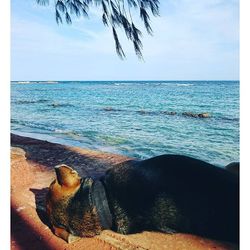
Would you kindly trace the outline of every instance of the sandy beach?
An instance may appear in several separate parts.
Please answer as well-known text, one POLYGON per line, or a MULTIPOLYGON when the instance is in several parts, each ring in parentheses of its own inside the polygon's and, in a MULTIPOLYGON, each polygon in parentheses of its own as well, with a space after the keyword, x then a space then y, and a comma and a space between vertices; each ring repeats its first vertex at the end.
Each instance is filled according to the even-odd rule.
POLYGON ((15 250, 42 249, 54 250, 69 249, 164 249, 224 249, 238 249, 237 247, 227 243, 218 242, 193 235, 183 234, 176 234, 170 235, 154 232, 146 232, 124 236, 108 230, 103 231, 100 235, 93 238, 84 238, 72 244, 68 244, 53 234, 46 216, 44 203, 47 190, 50 183, 55 177, 53 167, 58 164, 64 163, 76 169, 80 175, 88 175, 97 178, 104 174, 105 171, 116 164, 129 160, 130 158, 124 156, 94 151, 75 147, 71 147, 12 134, 11 137, 11 249, 15 250))

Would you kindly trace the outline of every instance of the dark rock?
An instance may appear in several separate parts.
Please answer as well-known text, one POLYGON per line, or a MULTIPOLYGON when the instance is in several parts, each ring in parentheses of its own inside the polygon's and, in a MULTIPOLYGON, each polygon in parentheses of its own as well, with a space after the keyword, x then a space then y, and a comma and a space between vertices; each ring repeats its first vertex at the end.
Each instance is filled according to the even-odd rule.
POLYGON ((176 115, 177 113, 178 112, 170 111, 164 111, 161 113, 168 115, 176 115))
POLYGON ((139 112, 137 113, 144 115, 148 113, 148 112, 144 110, 140 110, 136 112, 139 112))
POLYGON ((187 112, 183 112, 182 115, 190 117, 199 118, 210 118, 211 117, 209 113, 200 113, 196 114, 198 113, 187 112))
POLYGON ((190 117, 194 117, 197 118, 198 116, 199 115, 191 112, 183 112, 182 115, 190 117))
POLYGON ((115 109, 111 107, 106 107, 102 109, 105 111, 114 111, 115 109))

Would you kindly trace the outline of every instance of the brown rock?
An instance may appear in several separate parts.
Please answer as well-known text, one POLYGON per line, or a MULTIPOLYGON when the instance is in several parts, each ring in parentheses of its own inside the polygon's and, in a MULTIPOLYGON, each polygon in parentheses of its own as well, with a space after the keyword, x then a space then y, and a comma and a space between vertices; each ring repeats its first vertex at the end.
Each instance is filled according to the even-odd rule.
POLYGON ((190 117, 199 118, 210 118, 211 117, 209 113, 200 113, 196 114, 198 113, 187 112, 183 112, 182 115, 190 117))
POLYGON ((210 118, 211 117, 209 113, 201 113, 197 115, 199 116, 197 117, 202 118, 210 118))

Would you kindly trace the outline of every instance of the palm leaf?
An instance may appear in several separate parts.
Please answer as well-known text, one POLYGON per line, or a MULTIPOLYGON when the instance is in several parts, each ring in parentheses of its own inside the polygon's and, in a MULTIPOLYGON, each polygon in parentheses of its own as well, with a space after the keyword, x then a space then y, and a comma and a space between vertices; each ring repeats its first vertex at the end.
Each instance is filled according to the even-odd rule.
POLYGON ((114 27, 112 27, 113 35, 115 41, 116 51, 120 58, 123 59, 125 58, 125 54, 123 50, 119 41, 117 33, 114 27))
POLYGON ((152 29, 149 23, 150 18, 147 12, 143 6, 141 7, 140 8, 140 16, 144 22, 144 24, 148 33, 152 35, 152 29))
POLYGON ((49 0, 36 0, 36 2, 40 5, 48 5, 49 4, 49 0))
POLYGON ((56 20, 57 24, 62 23, 62 19, 60 14, 58 10, 56 8, 56 20))
MULTIPOLYGON (((65 17, 66 24, 72 24, 72 15, 75 15, 77 17, 83 16, 87 17, 88 13, 89 7, 94 5, 101 8, 102 12, 101 18, 104 25, 112 27, 112 31, 115 43, 116 51, 120 58, 124 59, 125 54, 120 43, 116 29, 119 28, 123 30, 128 40, 130 40, 133 44, 135 52, 140 59, 142 59, 142 48, 143 48, 141 40, 142 35, 141 31, 137 29, 133 21, 132 13, 130 9, 136 9, 139 13, 141 19, 148 33, 151 34, 153 33, 150 23, 150 13, 154 16, 159 16, 159 0, 55 0, 55 13, 56 21, 58 24, 63 22, 61 14, 65 17)), ((49 4, 49 0, 36 0, 37 4, 44 5, 49 4)))

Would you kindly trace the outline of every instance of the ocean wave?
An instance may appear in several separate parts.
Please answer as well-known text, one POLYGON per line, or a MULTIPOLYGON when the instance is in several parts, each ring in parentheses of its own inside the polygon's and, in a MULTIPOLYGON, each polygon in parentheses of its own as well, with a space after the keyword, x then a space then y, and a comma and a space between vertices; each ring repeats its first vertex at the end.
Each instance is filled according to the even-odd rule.
POLYGON ((23 84, 27 84, 32 82, 29 81, 19 81, 16 83, 23 84))
POLYGON ((234 117, 220 117, 221 120, 230 121, 232 121, 239 122, 240 118, 234 117))
POLYGON ((14 101, 11 103, 16 104, 30 104, 41 103, 45 103, 49 101, 50 100, 43 99, 39 99, 41 100, 20 100, 14 101))
POLYGON ((160 82, 155 84, 158 86, 172 86, 176 85, 176 82, 160 82))
POLYGON ((35 129, 39 129, 49 131, 54 131, 54 128, 47 123, 41 123, 28 121, 13 119, 11 119, 11 123, 14 124, 22 125, 22 126, 31 128, 35 129))
POLYGON ((75 131, 71 130, 56 129, 53 131, 57 134, 61 134, 66 135, 71 137, 75 137, 73 138, 78 137, 81 135, 75 131))
POLYGON ((176 86, 182 86, 180 87, 184 86, 183 87, 193 86, 195 84, 185 83, 177 83, 176 86))
MULTIPOLYGON (((156 82, 152 82, 148 81, 150 82, 113 82, 107 83, 114 86, 133 86, 131 87, 144 85, 149 86, 176 86, 185 87, 191 86, 195 85, 192 83, 188 83, 174 82, 160 82, 162 81, 156 82)), ((105 85, 107 85, 106 83, 105 85)))
POLYGON ((45 83, 46 85, 46 83, 50 84, 59 83, 58 81, 40 81, 36 83, 45 83))
POLYGON ((44 84, 49 83, 47 84, 60 83, 57 81, 17 81, 18 84, 35 84, 40 83, 44 84))

